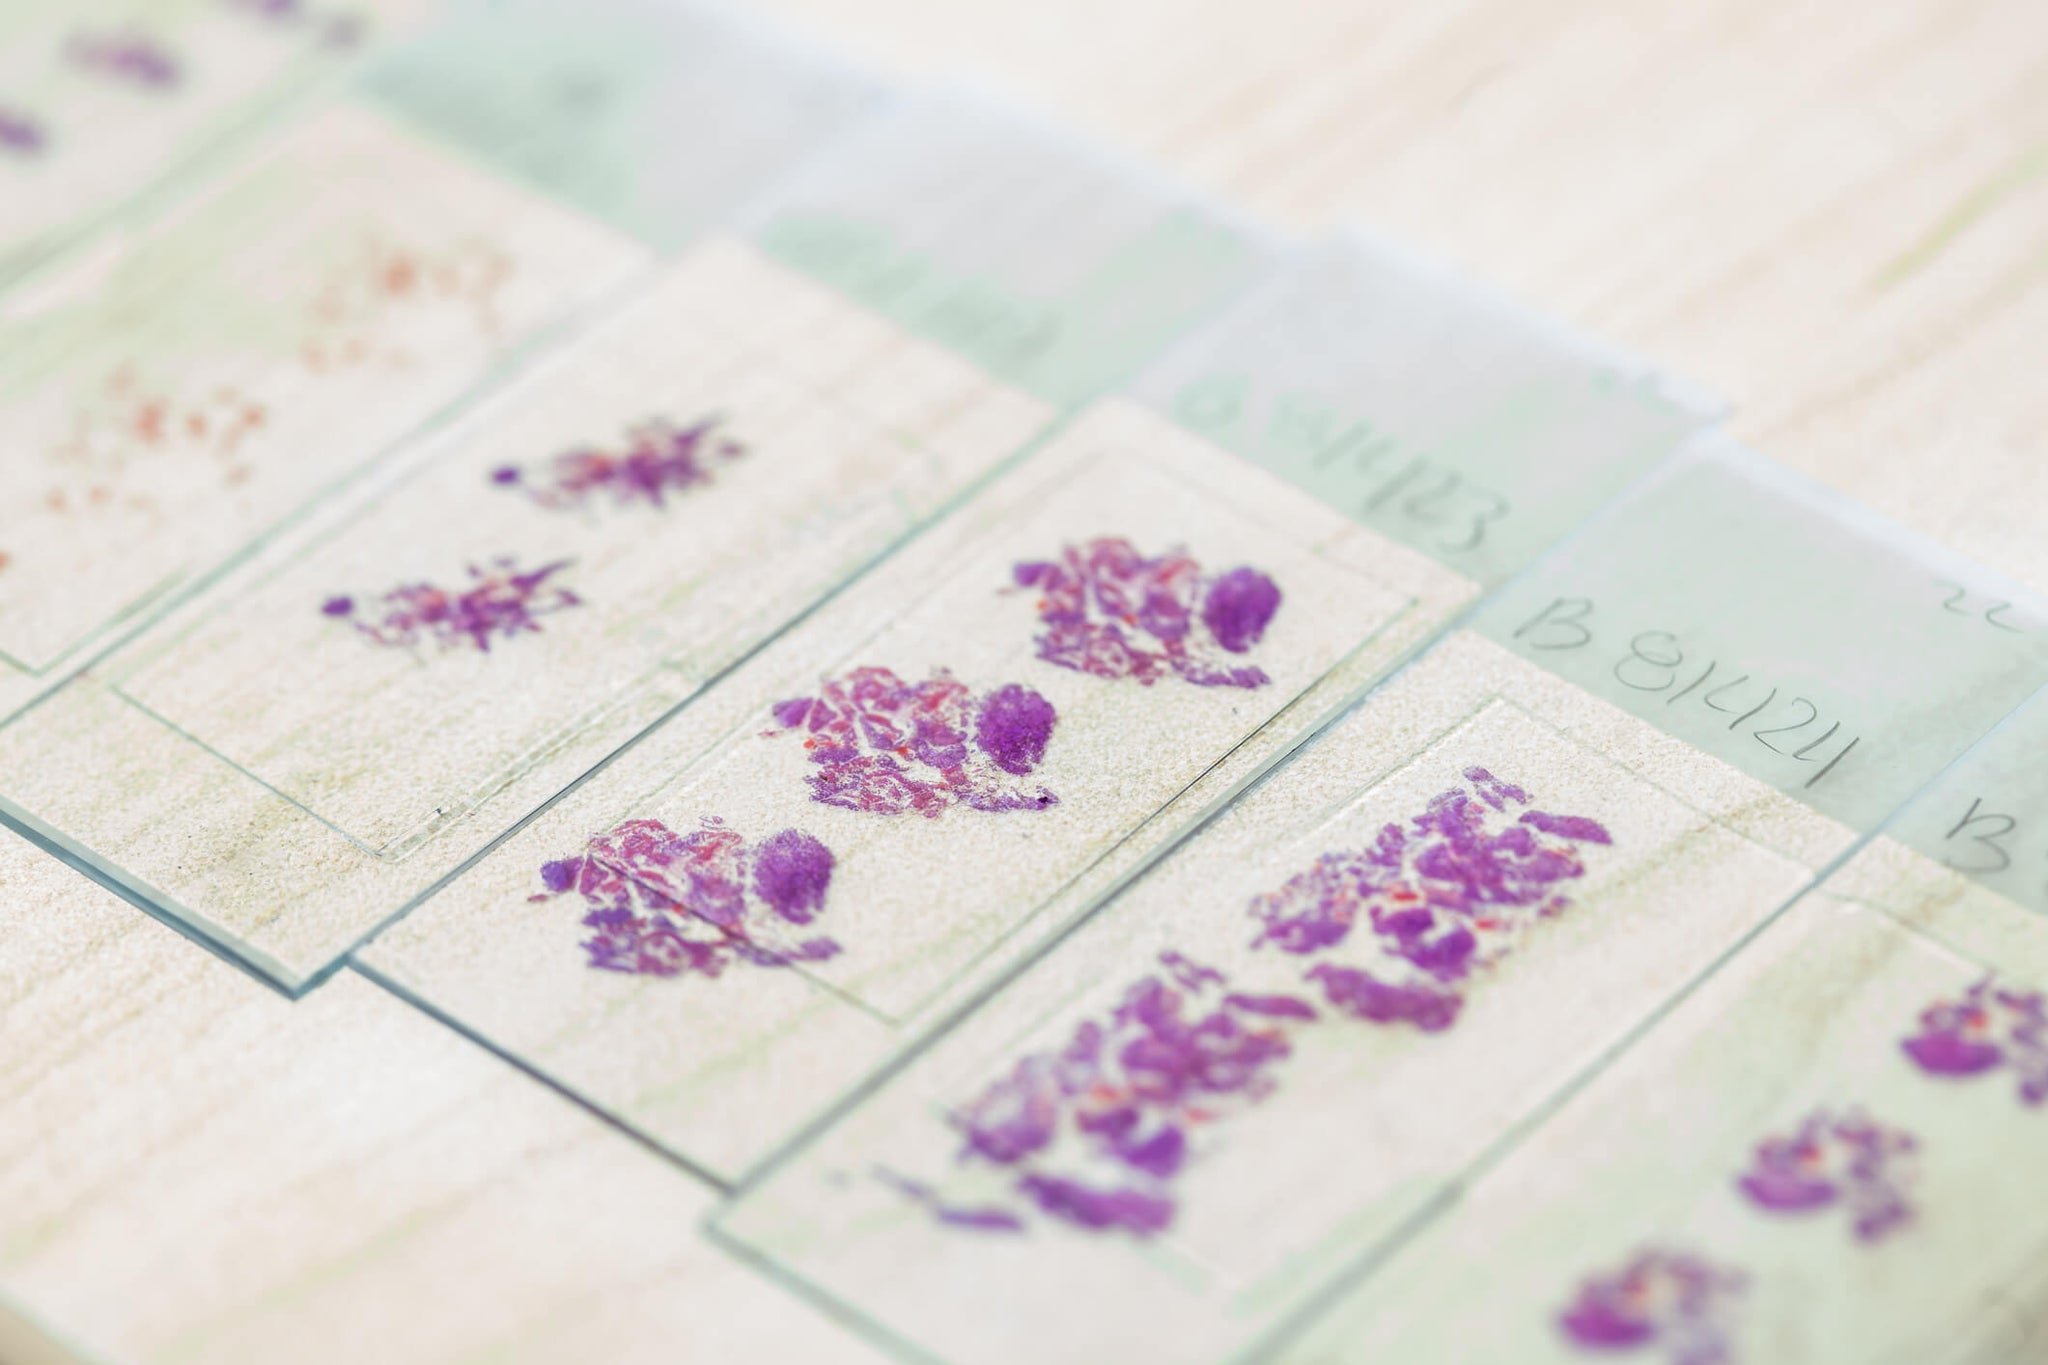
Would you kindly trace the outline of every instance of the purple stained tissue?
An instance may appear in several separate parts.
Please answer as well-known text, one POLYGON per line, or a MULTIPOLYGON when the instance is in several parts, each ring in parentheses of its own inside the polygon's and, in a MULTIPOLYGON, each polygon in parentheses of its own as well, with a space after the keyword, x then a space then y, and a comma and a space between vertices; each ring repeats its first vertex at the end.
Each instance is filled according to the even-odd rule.
POLYGON ((978 695, 943 669, 918 683, 907 682, 887 668, 869 666, 826 679, 815 696, 787 699, 772 708, 777 728, 764 732, 765 738, 798 733, 816 770, 808 779, 814 801, 850 810, 891 815, 909 811, 934 819, 956 805, 984 812, 1042 810, 1057 804, 1057 797, 1043 786, 1024 780, 1043 761, 1058 719, 1053 705, 1038 692, 1012 682, 978 695))
POLYGON ((83 70, 123 83, 154 91, 169 90, 179 83, 181 71, 177 58, 159 43, 145 35, 131 33, 81 34, 72 38, 65 53, 73 65, 83 70))
POLYGON ((565 452, 536 467, 505 465, 493 470, 490 481, 501 487, 521 490, 538 505, 556 510, 583 509, 598 500, 620 508, 641 504, 657 510, 667 506, 671 500, 713 483, 719 465, 745 456, 747 447, 720 432, 718 418, 708 417, 682 427, 657 417, 628 428, 621 448, 579 447, 565 452))
POLYGON ((964 1140, 959 1161, 982 1172, 1001 1171, 1007 1193, 1000 1202, 952 1203, 929 1185, 885 1175, 889 1184, 931 1209, 940 1222, 967 1230, 1013 1232, 1026 1228, 1032 1215, 1083 1230, 1148 1238, 1171 1226, 1177 1207, 1176 1179, 1199 1154, 1215 1127, 1274 1093, 1279 1066, 1292 1054, 1292 1031, 1317 1019, 1315 1008, 1298 997, 1231 992, 1222 974, 1171 952, 1160 955, 1158 971, 1135 982, 1105 1017, 1083 1019, 1063 1047, 1027 1055, 955 1112, 952 1121, 964 1140))
POLYGON ((1063 547, 1058 559, 1018 563, 1013 570, 1015 589, 1034 592, 1041 630, 1035 641, 1039 659, 1104 679, 1131 678, 1148 687, 1169 674, 1199 686, 1260 687, 1272 681, 1260 667, 1238 661, 1260 642, 1280 606, 1281 592, 1270 576, 1250 567, 1239 567, 1211 578, 1197 561, 1179 549, 1148 559, 1123 537, 1105 537, 1063 547))
POLYGON ((2020 1101, 2034 1107, 2048 1100, 2048 1003, 2041 992, 2006 987, 1989 974, 1969 987, 1959 1000, 1938 1000, 1919 1014, 1917 1031, 1902 1042, 1902 1049, 1915 1065, 1930 1075, 1954 1078, 1973 1077, 2009 1067, 2018 1075, 2020 1101))
POLYGON ((1371 847, 1327 852, 1276 890, 1253 898, 1249 913, 1264 926, 1253 943, 1320 960, 1304 974, 1339 1012, 1375 1023, 1408 1022, 1429 1033, 1449 1028, 1459 1015, 1468 979, 1512 950, 1519 935, 1569 906, 1564 887, 1585 874, 1584 847, 1611 845, 1609 831, 1591 819, 1528 809, 1529 793, 1476 766, 1465 771, 1466 785, 1443 791, 1406 822, 1383 825, 1371 847))
POLYGON ((751 846, 718 818, 704 817, 698 828, 680 835, 658 820, 632 820, 589 840, 582 854, 542 865, 543 892, 529 899, 540 903, 566 894, 579 897, 586 911, 581 922, 594 932, 583 943, 590 967, 615 972, 669 977, 690 973, 716 978, 732 960, 773 967, 836 957, 841 946, 827 936, 796 939, 786 926, 808 927, 824 910, 836 860, 822 841, 799 829, 785 829, 751 846))
POLYGON ((10 106, 0 105, 0 152, 20 156, 31 156, 44 152, 49 140, 47 130, 41 121, 24 111, 10 106))
POLYGON ((317 40, 334 47, 350 46, 362 40, 364 26, 361 17, 338 8, 330 10, 301 0, 227 0, 231 8, 277 28, 302 30, 314 34, 317 40))
POLYGON ((1737 1188, 1755 1207, 1778 1215, 1802 1215, 1839 1207, 1848 1213, 1856 1240, 1872 1244, 1909 1223, 1913 1212, 1905 1194, 1915 1175, 1913 1160, 1919 1144, 1910 1134, 1874 1121, 1858 1111, 1836 1114, 1824 1109, 1811 1113, 1789 1134, 1768 1137, 1756 1147, 1750 1167, 1737 1179, 1737 1188))
POLYGON ((459 591, 424 583, 405 584, 363 602, 344 594, 327 599, 320 608, 327 617, 347 621, 370 640, 384 646, 411 647, 429 639, 445 649, 471 648, 488 653, 493 642, 540 631, 543 616, 582 605, 578 595, 550 580, 569 566, 569 561, 555 561, 531 570, 520 571, 515 560, 506 556, 483 566, 469 566, 470 584, 459 591))
POLYGON ((1732 1313, 1746 1286, 1746 1276, 1687 1252, 1647 1247, 1635 1253, 1619 1271, 1587 1278, 1556 1322, 1569 1343, 1590 1354, 1632 1355, 1673 1365, 1727 1365, 1734 1360, 1731 1324, 1732 1313))
POLYGON ((1223 1122, 1274 1094, 1301 1029, 1344 1017, 1413 1022, 1426 1032, 1447 1028, 1457 1018, 1463 983, 1475 968, 1500 956, 1514 928, 1564 909, 1561 885, 1584 875, 1581 846, 1611 844, 1607 830, 1592 819, 1528 810, 1529 794, 1477 767, 1407 823, 1386 825, 1371 850, 1328 854, 1277 892, 1255 897, 1251 911, 1265 926, 1254 943, 1305 956, 1343 949, 1361 924, 1365 967, 1320 961, 1303 979, 1320 987, 1331 1013, 1299 995, 1231 991, 1223 973, 1170 951, 1104 1015, 1082 1019, 1062 1048, 1029 1054, 953 1114, 966 1142, 959 1159, 972 1172, 1005 1171, 1005 1202, 979 1195, 950 1196, 936 1183, 880 1171, 877 1177, 951 1227, 1022 1232, 1033 1215, 1072 1227, 1150 1237, 1170 1227, 1181 1199, 1175 1179, 1227 1125, 1223 1122))

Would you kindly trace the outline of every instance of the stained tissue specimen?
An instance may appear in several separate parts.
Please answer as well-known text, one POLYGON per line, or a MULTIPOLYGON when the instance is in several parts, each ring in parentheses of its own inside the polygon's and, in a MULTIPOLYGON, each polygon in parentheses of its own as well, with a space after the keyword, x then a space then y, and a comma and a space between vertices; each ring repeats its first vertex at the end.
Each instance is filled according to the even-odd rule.
POLYGON ((1647 1248, 1636 1253, 1619 1272, 1586 1278, 1573 1301, 1557 1321, 1568 1342, 1591 1353, 1635 1353, 1664 1361, 1666 1365, 1722 1365, 1733 1360, 1730 1323, 1733 1308, 1746 1286, 1746 1276, 1693 1255, 1668 1249, 1647 1248))
POLYGON ((138 460, 154 458, 195 458, 213 464, 225 486, 243 484, 254 471, 243 448, 270 420, 267 406, 234 385, 217 384, 185 398, 143 382, 131 365, 116 367, 93 402, 76 412, 69 435, 50 449, 51 458, 68 474, 85 480, 79 487, 52 487, 44 499, 53 511, 69 511, 106 505, 118 499, 147 506, 147 496, 121 493, 122 478, 138 460))
POLYGON ((230 8, 282 29, 309 32, 322 42, 334 46, 349 46, 359 41, 364 33, 360 16, 339 10, 329 10, 298 0, 227 0, 230 8))
POLYGON ((1041 631, 1036 640, 1038 658, 1104 679, 1132 678, 1148 687, 1170 673, 1196 685, 1253 688, 1271 681, 1259 667, 1234 664, 1228 656, 1242 656, 1261 640, 1279 606, 1282 595, 1270 576, 1243 566, 1211 579, 1197 561, 1178 549, 1147 559, 1127 539, 1106 537, 1063 547, 1059 559, 1018 563, 1012 572, 1016 588, 1035 591, 1041 631))
POLYGON ((929 1186, 885 1175, 899 1190, 931 1207, 943 1223, 982 1230, 1021 1230, 1029 1211, 1085 1230, 1117 1230, 1145 1238, 1168 1228, 1176 1212, 1175 1182, 1215 1124, 1263 1100, 1277 1088, 1273 1069, 1291 1054, 1290 1030, 1317 1018, 1311 1005, 1292 996, 1231 993, 1222 974, 1169 952, 1160 957, 1161 971, 1133 984, 1106 1019, 1085 1019, 1062 1049, 1028 1055, 952 1117, 964 1140, 962 1163, 1006 1172, 1010 1204, 951 1205, 929 1186))
POLYGON ((416 359, 409 346, 388 336, 397 327, 450 326, 473 335, 493 336, 501 327, 496 298, 513 273, 513 260, 493 244, 466 238, 438 250, 423 250, 371 236, 359 243, 352 256, 332 269, 312 299, 310 331, 299 349, 302 361, 315 372, 324 373, 375 363, 403 368, 416 359))
POLYGON ((23 110, 0 104, 0 153, 26 157, 41 153, 48 145, 48 133, 42 122, 23 110))
POLYGON ((851 810, 891 815, 913 810, 934 819, 956 804, 984 812, 1039 810, 1055 805, 1058 797, 1042 786, 1015 780, 1031 773, 1043 759, 1057 720, 1054 706, 1041 694, 1013 682, 978 696, 943 668, 921 682, 905 682, 888 668, 870 666, 825 680, 817 695, 781 701, 772 710, 779 728, 763 732, 767 738, 799 731, 816 771, 808 779, 814 801, 851 810))
POLYGON ((2041 992, 2007 988, 1988 975, 1972 985, 1959 1000, 1939 1000, 1919 1014, 1918 1031, 1903 1041, 1902 1049, 1917 1066, 1931 1075, 1966 1078, 2010 1066, 2018 1075, 2020 1100, 2031 1107, 2048 1099, 2048 1003, 2041 992))
POLYGON ((522 573, 508 556, 485 566, 469 566, 472 586, 460 593, 425 583, 401 585, 364 604, 346 595, 329 598, 321 607, 325 616, 348 621, 370 639, 381 645, 409 647, 430 639, 444 648, 470 648, 489 653, 492 641, 540 631, 539 617, 582 604, 572 591, 546 581, 570 565, 568 560, 556 561, 522 573))
POLYGON ((129 33, 80 34, 73 37, 65 49, 66 57, 75 67, 118 82, 154 91, 169 90, 179 83, 181 72, 177 58, 159 43, 143 34, 129 33))
POLYGON ((1329 852, 1277 890, 1254 897, 1249 912, 1265 926, 1253 942, 1296 955, 1338 954, 1306 972, 1335 1009, 1375 1023, 1410 1022, 1425 1031, 1441 1031, 1456 1022, 1468 978, 1510 951, 1518 935, 1570 905, 1562 886, 1586 873, 1579 846, 1611 844, 1609 831, 1591 819, 1518 809, 1531 801, 1526 791, 1474 766, 1463 773, 1468 785, 1443 791, 1405 824, 1385 824, 1371 848, 1329 852))
POLYGON ((706 417, 684 428, 658 418, 629 427, 622 450, 581 447, 559 454, 536 470, 508 464, 493 471, 491 481, 501 487, 522 489, 536 504, 552 509, 579 509, 600 498, 622 507, 641 503, 656 509, 666 507, 669 498, 712 483, 717 462, 734 460, 748 453, 743 445, 720 432, 717 417, 706 417))
POLYGON ((1915 1174, 1911 1163, 1918 1146, 1915 1137, 1854 1112, 1838 1115, 1820 1109, 1806 1117, 1790 1135, 1769 1137, 1757 1146, 1751 1166, 1737 1181, 1738 1190, 1755 1206, 1777 1214, 1802 1214, 1838 1207, 1848 1211, 1857 1240, 1873 1243, 1906 1224, 1913 1214, 1904 1192, 1915 1174))
POLYGON ((763 923, 808 926, 824 909, 834 866, 833 853, 820 841, 802 830, 785 829, 752 846, 716 817, 704 817, 699 828, 679 835, 659 820, 631 820, 589 841, 582 855, 543 864, 540 874, 545 891, 529 899, 538 902, 573 893, 588 909, 581 922, 595 932, 583 944, 593 969, 668 977, 691 972, 715 978, 735 959, 766 967, 831 958, 842 950, 832 938, 811 937, 792 947, 770 948, 759 940, 763 923))

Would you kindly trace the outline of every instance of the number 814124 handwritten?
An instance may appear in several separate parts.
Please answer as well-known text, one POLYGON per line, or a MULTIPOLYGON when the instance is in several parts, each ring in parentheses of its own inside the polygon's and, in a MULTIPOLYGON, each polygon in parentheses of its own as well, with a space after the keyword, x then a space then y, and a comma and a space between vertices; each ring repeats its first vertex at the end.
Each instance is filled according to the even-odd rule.
MULTIPOLYGON (((1827 718, 1818 704, 1714 659, 1690 658, 1674 632, 1654 629, 1636 632, 1610 669, 1614 679, 1623 686, 1640 693, 1665 694, 1665 706, 1696 705, 1730 717, 1725 729, 1736 734, 1746 731, 1762 746, 1799 764, 1817 765, 1801 789, 1817 787, 1860 742, 1860 736, 1843 733, 1841 721, 1827 718)), ((1589 623, 1595 604, 1589 597, 1559 597, 1513 631, 1513 640, 1534 651, 1573 651, 1594 647, 1596 637, 1589 623)))

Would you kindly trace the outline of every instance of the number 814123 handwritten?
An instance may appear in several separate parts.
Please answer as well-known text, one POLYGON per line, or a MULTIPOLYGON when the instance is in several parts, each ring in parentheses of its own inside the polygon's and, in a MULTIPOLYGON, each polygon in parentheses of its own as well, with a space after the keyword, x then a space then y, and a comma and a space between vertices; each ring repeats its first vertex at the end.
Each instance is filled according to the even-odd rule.
MULTIPOLYGON (((1815 700, 1795 695, 1715 659, 1690 658, 1674 632, 1656 629, 1636 632, 1611 667, 1611 675, 1623 686, 1640 693, 1665 694, 1665 706, 1696 705, 1730 717, 1725 729, 1738 734, 1746 730, 1761 745, 1799 764, 1818 766, 1801 786, 1809 790, 1823 781, 1860 742, 1860 736, 1843 733, 1841 721, 1827 718, 1815 700)), ((1559 597, 1513 631, 1513 640, 1534 651, 1574 651, 1594 647, 1596 637, 1589 623, 1596 606, 1591 598, 1559 597)))

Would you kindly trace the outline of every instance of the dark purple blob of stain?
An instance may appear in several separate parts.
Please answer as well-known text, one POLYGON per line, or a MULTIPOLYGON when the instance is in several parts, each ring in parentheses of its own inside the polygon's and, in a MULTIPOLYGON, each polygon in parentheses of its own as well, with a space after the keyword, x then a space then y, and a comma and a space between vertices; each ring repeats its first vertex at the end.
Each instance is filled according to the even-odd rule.
POLYGON ((492 482, 501 485, 506 485, 517 483, 521 477, 521 470, 515 466, 502 466, 492 471, 490 477, 492 482))
POLYGON ((1167 1179, 1178 1173, 1186 1154, 1186 1140, 1180 1128, 1166 1127, 1145 1140, 1127 1145, 1119 1144, 1115 1149, 1116 1156, 1128 1165, 1156 1178, 1167 1179))
POLYGON ((1092 1230, 1123 1228, 1139 1235, 1152 1235, 1164 1230, 1173 1221, 1174 1201, 1129 1189, 1101 1191, 1066 1178, 1030 1173, 1019 1182, 1018 1189, 1047 1214, 1092 1230))
POLYGON ((985 697, 978 710, 975 739, 978 747, 1003 771, 1016 775, 1028 774, 1042 761, 1057 718, 1051 702, 1035 691, 1015 683, 1002 686, 985 697))
POLYGON ((785 829, 763 842, 755 852, 754 885, 758 897, 786 921, 806 925, 823 907, 834 866, 834 855, 820 840, 798 829, 785 829))
POLYGON ((1376 1023, 1411 1022, 1425 1032, 1438 1032, 1450 1027, 1456 1020, 1464 1000, 1459 995, 1418 986, 1386 984, 1357 969, 1323 962, 1310 970, 1304 978, 1320 984, 1330 1005, 1353 1017, 1376 1023))
POLYGON ((1754 1203, 1773 1212, 1798 1213, 1824 1208, 1836 1202, 1839 1193, 1832 1181, 1807 1175, 1795 1168, 1784 1166, 1767 1166, 1762 1169, 1745 1175, 1737 1182, 1740 1190, 1754 1203))
POLYGON ((2002 1050, 1994 1044, 1970 1039, 1951 1033, 1932 1033, 1907 1039, 1902 1044, 1903 1051, 1923 1070, 1931 1074, 1947 1076, 1972 1076, 1996 1067, 2003 1059, 2002 1050))
POLYGON ((1629 1351, 1644 1345, 1658 1345, 1670 1365, 1728 1365, 1733 1359, 1727 1324, 1736 1298, 1745 1291, 1746 1276, 1691 1254, 1650 1248, 1637 1252, 1619 1272, 1592 1277, 1582 1283, 1573 1303, 1557 1317, 1557 1325, 1571 1344, 1594 1352, 1629 1351))
POLYGON ((332 617, 340 617, 349 615, 354 609, 353 599, 345 595, 330 597, 322 606, 321 611, 326 615, 332 617))
POLYGON ((550 893, 561 893, 574 884, 583 864, 581 857, 546 862, 541 866, 540 873, 544 888, 550 893))
POLYGON ((1559 1320, 1564 1331, 1578 1345, 1598 1349, 1631 1348, 1645 1343, 1656 1334, 1656 1326, 1638 1314, 1626 1304, 1603 1298, 1576 1305, 1559 1320))
POLYGON ((1277 611, 1282 596, 1277 584, 1266 574, 1247 566, 1234 569, 1215 581, 1209 588, 1202 607, 1201 619, 1223 649, 1232 653, 1245 653, 1260 640, 1277 611))
POLYGON ((1519 816, 1519 822, 1530 826, 1541 832, 1579 842, 1611 845, 1612 837, 1603 825, 1587 817, 1553 815, 1542 811, 1528 811, 1519 816))
POLYGON ((1917 1033, 1901 1041, 1902 1050, 1926 1074, 1948 1077, 1969 1077, 2008 1067, 2018 1074, 2020 1099, 2030 1106, 2048 1103, 2048 995, 2001 985, 1990 975, 1974 983, 1959 999, 1937 1001, 1919 1014, 1917 1033))
POLYGON ((1255 995, 1240 993, 1231 993, 1225 997, 1224 1003, 1227 1008, 1271 1018, 1287 1018, 1311 1021, 1317 1018, 1315 1010, 1306 1002, 1291 996, 1272 994, 1255 995))
POLYGON ((1820 1109, 1807 1116, 1790 1135, 1768 1137, 1756 1146, 1751 1168, 1737 1179, 1737 1188, 1757 1207, 1773 1214, 1802 1215, 1844 1203, 1850 1211, 1855 1239, 1872 1244, 1913 1220, 1913 1209, 1907 1195, 1916 1175, 1911 1161, 1920 1144, 1911 1134, 1876 1121, 1858 1110, 1839 1115, 1820 1109))

